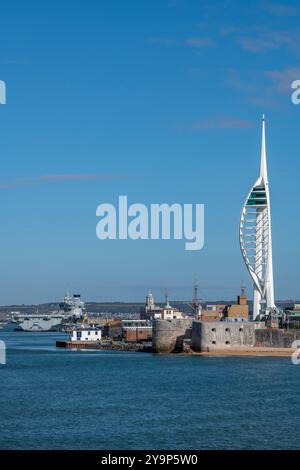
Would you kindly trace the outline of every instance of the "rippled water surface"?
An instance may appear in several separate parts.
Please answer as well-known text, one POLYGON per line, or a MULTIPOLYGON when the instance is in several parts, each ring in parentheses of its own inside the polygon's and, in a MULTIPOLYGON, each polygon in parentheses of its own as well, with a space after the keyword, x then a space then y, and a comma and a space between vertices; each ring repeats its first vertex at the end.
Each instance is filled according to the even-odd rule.
POLYGON ((26 333, 0 330, 0 338, 7 343, 7 364, 0 367, 0 449, 227 449, 300 449, 300 366, 294 366, 289 358, 208 357, 162 356, 140 353, 89 351, 66 351, 55 347, 55 340, 64 339, 63 335, 51 333, 26 333))

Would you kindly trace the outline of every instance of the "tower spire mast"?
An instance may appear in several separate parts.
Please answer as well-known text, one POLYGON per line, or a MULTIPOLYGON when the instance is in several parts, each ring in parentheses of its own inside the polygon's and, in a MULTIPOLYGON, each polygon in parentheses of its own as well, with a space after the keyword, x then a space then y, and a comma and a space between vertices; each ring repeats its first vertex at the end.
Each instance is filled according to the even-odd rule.
POLYGON ((266 185, 268 182, 267 170, 266 157, 266 152, 265 133, 265 116, 263 113, 262 126, 262 138, 261 151, 260 170, 260 176, 264 181, 266 185))

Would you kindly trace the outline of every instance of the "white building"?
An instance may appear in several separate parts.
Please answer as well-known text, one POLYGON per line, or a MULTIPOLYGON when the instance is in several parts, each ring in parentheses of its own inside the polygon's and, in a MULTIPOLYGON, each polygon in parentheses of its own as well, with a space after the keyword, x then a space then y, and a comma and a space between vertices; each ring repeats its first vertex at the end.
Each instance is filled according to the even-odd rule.
POLYGON ((169 303, 168 299, 166 299, 166 303, 162 311, 161 319, 166 320, 180 319, 185 318, 185 315, 177 309, 172 307, 169 303))
POLYGON ((89 341, 93 342, 100 341, 102 336, 102 334, 101 330, 98 330, 90 328, 91 329, 87 328, 85 329, 77 330, 73 330, 72 336, 71 337, 71 341, 89 341))

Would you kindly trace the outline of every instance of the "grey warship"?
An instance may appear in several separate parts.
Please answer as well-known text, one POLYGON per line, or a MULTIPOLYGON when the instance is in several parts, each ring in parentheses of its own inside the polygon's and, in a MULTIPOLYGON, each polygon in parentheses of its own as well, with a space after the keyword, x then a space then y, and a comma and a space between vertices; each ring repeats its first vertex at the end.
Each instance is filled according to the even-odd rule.
POLYGON ((15 331, 38 332, 43 332, 56 331, 60 330, 65 322, 75 321, 83 317, 85 310, 85 305, 78 293, 71 296, 67 293, 62 301, 59 305, 59 308, 57 312, 53 312, 46 314, 41 314, 37 312, 33 314, 26 314, 18 312, 12 312, 12 322, 17 324, 15 331))

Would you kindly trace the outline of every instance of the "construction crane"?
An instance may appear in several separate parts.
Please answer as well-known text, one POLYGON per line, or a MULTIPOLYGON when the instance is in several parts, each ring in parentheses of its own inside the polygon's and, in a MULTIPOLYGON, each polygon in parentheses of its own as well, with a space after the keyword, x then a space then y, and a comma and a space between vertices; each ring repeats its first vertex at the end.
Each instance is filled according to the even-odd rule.
POLYGON ((201 300, 199 296, 199 286, 198 281, 199 280, 195 279, 194 284, 194 297, 192 301, 193 302, 185 302, 185 305, 189 306, 193 311, 195 319, 201 319, 201 300))
POLYGON ((194 296, 193 303, 192 303, 194 311, 195 317, 197 319, 201 319, 201 303, 199 295, 199 284, 197 280, 195 278, 194 287, 194 296))
POLYGON ((90 324, 89 323, 89 318, 87 313, 85 313, 85 314, 82 321, 82 326, 90 324))

